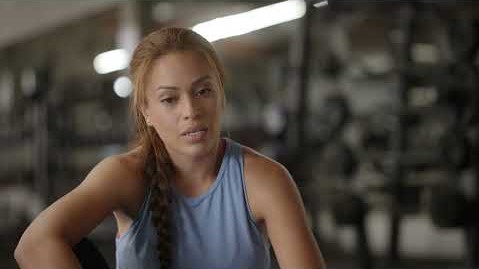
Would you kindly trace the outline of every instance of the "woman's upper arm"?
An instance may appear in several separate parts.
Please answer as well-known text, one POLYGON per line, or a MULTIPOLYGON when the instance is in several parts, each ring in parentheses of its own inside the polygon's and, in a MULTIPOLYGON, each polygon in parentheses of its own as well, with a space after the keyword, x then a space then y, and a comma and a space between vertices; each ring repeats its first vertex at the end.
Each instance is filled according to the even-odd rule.
POLYGON ((37 238, 46 236, 60 238, 64 240, 71 245, 76 244, 82 237, 88 233, 117 208, 121 206, 122 202, 122 197, 121 184, 117 184, 122 175, 121 170, 123 170, 120 161, 114 157, 109 157, 102 161, 90 172, 82 183, 70 192, 59 199, 38 215, 38 216, 27 229, 21 239, 19 245, 25 240, 27 244, 29 240, 36 241, 37 238))
POLYGON ((318 246, 314 237, 307 223, 303 202, 296 186, 288 171, 281 165, 271 160, 263 159, 264 160, 250 161, 248 174, 252 177, 250 181, 253 188, 248 189, 254 197, 249 197, 254 199, 256 211, 260 216, 256 216, 263 220, 265 223, 268 235, 274 250, 276 257, 281 268, 326 268, 318 246))

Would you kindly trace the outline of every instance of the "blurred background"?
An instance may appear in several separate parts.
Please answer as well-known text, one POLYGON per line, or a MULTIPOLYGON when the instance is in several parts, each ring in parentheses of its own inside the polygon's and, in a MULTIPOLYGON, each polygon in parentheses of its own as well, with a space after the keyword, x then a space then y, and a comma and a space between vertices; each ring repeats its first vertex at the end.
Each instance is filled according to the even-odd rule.
MULTIPOLYGON (((479 48, 479 4, 469 1, 336 1, 325 2, 296 0, 284 1, 120 1, 116 0, 60 1, 2 0, 0 4, 0 268, 17 268, 12 252, 23 231, 41 210, 78 185, 93 166, 104 157, 126 150, 134 135, 128 105, 131 86, 126 69, 132 50, 144 34, 163 26, 191 27, 213 43, 227 69, 227 106, 223 126, 224 134, 281 162, 290 170, 299 187, 307 209, 309 221, 330 268, 479 268, 478 181, 479 81, 477 52, 479 48), (237 22, 227 15, 242 14, 237 22)), ((115 220, 110 216, 88 236, 98 247, 111 268, 115 268, 114 255, 115 220)))

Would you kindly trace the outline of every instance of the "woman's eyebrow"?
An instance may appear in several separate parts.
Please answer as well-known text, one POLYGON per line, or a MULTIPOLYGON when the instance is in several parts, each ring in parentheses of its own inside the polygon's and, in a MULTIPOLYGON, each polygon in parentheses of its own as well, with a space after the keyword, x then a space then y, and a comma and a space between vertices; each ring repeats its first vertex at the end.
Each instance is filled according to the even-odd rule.
POLYGON ((210 75, 206 75, 204 76, 203 76, 195 80, 192 84, 192 86, 194 86, 200 83, 209 79, 211 79, 211 76, 210 75))
POLYGON ((161 85, 155 89, 158 90, 177 90, 178 88, 179 87, 171 86, 161 86, 161 85))
MULTIPOLYGON (((212 78, 211 77, 210 75, 205 75, 201 77, 192 82, 192 84, 190 85, 194 86, 203 82, 212 78)), ((176 90, 179 88, 175 86, 169 86, 161 85, 157 87, 156 90, 176 90)))

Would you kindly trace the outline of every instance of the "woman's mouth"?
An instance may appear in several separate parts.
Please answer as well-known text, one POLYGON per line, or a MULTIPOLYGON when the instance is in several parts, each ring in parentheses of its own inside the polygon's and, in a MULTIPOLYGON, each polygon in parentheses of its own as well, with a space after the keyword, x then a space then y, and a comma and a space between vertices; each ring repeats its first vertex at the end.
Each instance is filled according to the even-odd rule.
POLYGON ((199 142, 203 140, 206 136, 208 128, 194 128, 182 134, 182 136, 186 138, 187 138, 188 141, 193 142, 199 142))
POLYGON ((192 132, 189 132, 184 135, 186 136, 199 136, 204 134, 205 132, 206 134, 206 129, 202 130, 200 130, 192 132))

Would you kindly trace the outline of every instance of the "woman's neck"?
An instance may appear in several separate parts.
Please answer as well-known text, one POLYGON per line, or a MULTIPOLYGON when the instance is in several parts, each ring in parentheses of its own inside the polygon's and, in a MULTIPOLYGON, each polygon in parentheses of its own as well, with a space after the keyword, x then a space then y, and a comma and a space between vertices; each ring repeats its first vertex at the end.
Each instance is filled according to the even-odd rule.
POLYGON ((201 186, 208 185, 215 180, 222 161, 225 149, 225 141, 220 138, 211 152, 200 158, 193 158, 182 156, 170 156, 175 166, 176 172, 174 185, 181 189, 186 189, 195 188, 195 186, 201 186))

